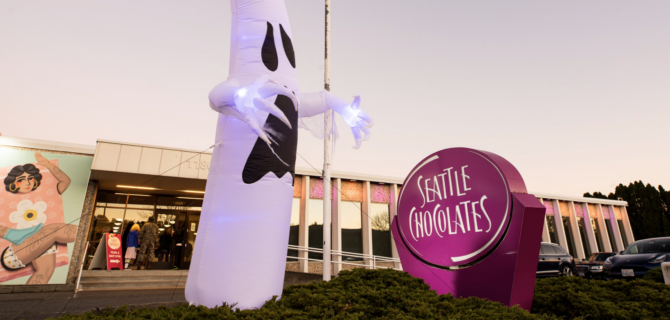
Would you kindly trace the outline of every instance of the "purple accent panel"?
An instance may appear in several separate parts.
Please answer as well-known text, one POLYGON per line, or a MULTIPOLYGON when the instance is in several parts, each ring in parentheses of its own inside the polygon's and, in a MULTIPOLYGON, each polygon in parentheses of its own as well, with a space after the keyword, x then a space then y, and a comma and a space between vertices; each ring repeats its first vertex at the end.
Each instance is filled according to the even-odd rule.
POLYGON ((604 219, 610 219, 610 213, 609 206, 605 205, 601 205, 602 209, 602 212, 604 219))
POLYGON ((372 184, 371 182, 370 187, 370 194, 372 203, 381 203, 390 204, 390 185, 372 184))
POLYGON ((309 198, 312 199, 323 199, 323 180, 319 178, 315 178, 313 177, 311 178, 310 179, 310 183, 309 198))
POLYGON ((501 302, 506 305, 518 305, 527 310, 531 308, 543 226, 547 208, 534 196, 526 193, 526 187, 520 174, 508 161, 492 153, 464 148, 455 148, 438 151, 422 160, 405 180, 398 204, 398 214, 392 221, 392 231, 403 269, 414 277, 422 278, 438 294, 450 293, 457 297, 475 296, 501 302))
POLYGON ((574 204, 575 213, 578 218, 584 218, 583 205, 582 203, 576 202, 574 204))
POLYGON ((551 216, 555 215, 554 211, 553 202, 552 200, 543 199, 543 203, 546 208, 546 215, 551 215, 551 216))

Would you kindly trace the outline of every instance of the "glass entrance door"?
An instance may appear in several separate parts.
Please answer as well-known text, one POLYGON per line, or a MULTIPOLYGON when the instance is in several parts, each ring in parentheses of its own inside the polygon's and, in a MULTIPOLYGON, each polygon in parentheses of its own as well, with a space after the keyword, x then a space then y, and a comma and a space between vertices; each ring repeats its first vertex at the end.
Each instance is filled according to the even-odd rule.
POLYGON ((188 217, 186 225, 186 230, 184 239, 183 256, 183 269, 189 269, 190 265, 193 254, 193 249, 195 245, 195 240, 197 236, 197 232, 200 220, 200 212, 188 212, 188 217))

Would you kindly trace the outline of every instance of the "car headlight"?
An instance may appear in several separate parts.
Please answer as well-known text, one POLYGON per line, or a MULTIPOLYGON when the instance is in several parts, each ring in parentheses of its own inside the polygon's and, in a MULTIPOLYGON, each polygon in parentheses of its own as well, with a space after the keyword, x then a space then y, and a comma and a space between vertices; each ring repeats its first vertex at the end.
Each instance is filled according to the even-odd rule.
POLYGON ((661 263, 666 261, 666 255, 661 255, 663 256, 656 257, 656 258, 649 261, 649 263, 661 263))
POLYGON ((593 266, 592 265, 591 270, 602 270, 603 268, 603 266, 599 265, 597 266, 593 266))
POLYGON ((604 264, 606 265, 610 265, 612 264, 611 257, 609 257, 605 260, 604 264))

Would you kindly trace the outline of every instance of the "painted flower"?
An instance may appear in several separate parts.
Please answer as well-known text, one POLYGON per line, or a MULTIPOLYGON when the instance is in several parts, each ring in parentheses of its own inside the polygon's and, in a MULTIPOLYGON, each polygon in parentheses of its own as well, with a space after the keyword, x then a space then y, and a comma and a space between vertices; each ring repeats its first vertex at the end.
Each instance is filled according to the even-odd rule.
POLYGON ((16 223, 18 229, 23 229, 35 226, 41 223, 45 223, 47 219, 45 212, 47 208, 47 204, 43 201, 37 202, 34 205, 33 202, 29 200, 24 200, 19 202, 17 206, 17 211, 12 212, 9 217, 10 222, 16 223))

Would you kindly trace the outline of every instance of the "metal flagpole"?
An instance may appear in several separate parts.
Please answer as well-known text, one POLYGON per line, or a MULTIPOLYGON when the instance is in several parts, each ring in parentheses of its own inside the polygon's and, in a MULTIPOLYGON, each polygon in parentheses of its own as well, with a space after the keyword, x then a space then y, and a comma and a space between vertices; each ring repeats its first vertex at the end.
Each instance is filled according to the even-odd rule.
MULTIPOLYGON (((323 280, 328 282, 331 278, 331 212, 332 208, 331 203, 331 181, 330 174, 332 139, 332 110, 328 109, 325 114, 324 142, 323 192, 323 203, 324 207, 323 214, 323 280)), ((324 89, 330 91, 330 48, 329 44, 330 40, 330 0, 325 0, 325 50, 324 73, 324 89)))

